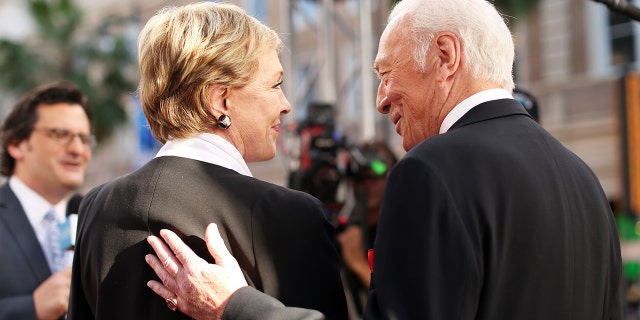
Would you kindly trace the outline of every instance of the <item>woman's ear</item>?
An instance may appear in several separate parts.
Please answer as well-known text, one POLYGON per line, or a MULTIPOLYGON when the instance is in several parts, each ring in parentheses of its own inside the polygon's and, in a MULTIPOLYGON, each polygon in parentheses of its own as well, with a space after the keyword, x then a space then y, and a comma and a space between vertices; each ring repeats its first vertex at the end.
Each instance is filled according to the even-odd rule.
POLYGON ((228 111, 226 103, 226 99, 229 95, 231 89, 225 86, 215 85, 209 85, 207 89, 207 96, 211 104, 211 106, 214 116, 224 114, 226 114, 228 111))

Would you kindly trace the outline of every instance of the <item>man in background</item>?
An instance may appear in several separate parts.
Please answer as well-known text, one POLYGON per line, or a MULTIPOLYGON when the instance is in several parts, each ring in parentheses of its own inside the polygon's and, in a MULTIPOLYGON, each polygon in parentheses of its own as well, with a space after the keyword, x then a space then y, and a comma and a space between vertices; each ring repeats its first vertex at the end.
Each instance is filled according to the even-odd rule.
POLYGON ((343 279, 351 319, 360 319, 363 313, 370 281, 370 269, 367 254, 368 250, 373 248, 383 194, 389 172, 397 161, 397 157, 387 144, 380 140, 360 144, 357 149, 364 163, 358 171, 354 173, 353 186, 356 202, 355 208, 349 222, 342 231, 337 234, 337 238, 344 268, 343 279))
POLYGON ((85 172, 91 158, 94 141, 90 128, 91 111, 87 99, 77 87, 67 82, 61 82, 40 86, 30 91, 19 100, 5 120, 0 132, 2 151, 0 155, 0 173, 9 179, 0 186, 0 320, 11 319, 62 319, 67 312, 70 288, 72 251, 70 250, 72 225, 66 214, 77 212, 78 199, 72 194, 84 181, 85 172))

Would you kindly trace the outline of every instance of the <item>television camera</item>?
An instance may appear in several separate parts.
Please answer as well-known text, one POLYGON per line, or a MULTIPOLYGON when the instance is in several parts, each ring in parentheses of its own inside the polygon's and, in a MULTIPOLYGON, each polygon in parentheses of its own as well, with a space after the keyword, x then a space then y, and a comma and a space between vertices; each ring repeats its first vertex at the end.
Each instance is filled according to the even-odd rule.
POLYGON ((306 192, 316 197, 322 202, 326 217, 337 230, 350 222, 351 215, 359 204, 353 190, 354 183, 373 177, 385 175, 388 169, 385 162, 372 156, 368 153, 364 153, 337 130, 334 123, 335 113, 333 106, 327 103, 313 102, 308 105, 306 118, 297 125, 296 131, 299 141, 299 156, 296 160, 297 167, 290 170, 288 184, 290 188, 306 192))

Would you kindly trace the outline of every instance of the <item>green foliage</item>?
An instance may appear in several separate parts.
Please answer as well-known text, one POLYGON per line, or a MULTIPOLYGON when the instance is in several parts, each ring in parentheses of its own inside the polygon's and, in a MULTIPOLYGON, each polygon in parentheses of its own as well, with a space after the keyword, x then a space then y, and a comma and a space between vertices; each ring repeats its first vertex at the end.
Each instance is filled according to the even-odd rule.
POLYGON ((530 12, 537 4, 539 0, 492 0, 497 9, 503 14, 515 17, 523 16, 530 12))
POLYGON ((70 0, 29 0, 29 11, 36 25, 35 36, 18 42, 7 39, 0 39, 0 67, 4 75, 0 79, 0 90, 12 93, 18 96, 38 85, 54 81, 67 80, 77 84, 89 98, 93 108, 93 130, 100 141, 109 137, 119 125, 127 122, 126 99, 135 89, 136 78, 135 63, 127 38, 127 20, 122 17, 107 17, 96 29, 80 32, 84 16, 82 10, 70 0))
MULTIPOLYGON (((640 239, 639 228, 640 224, 635 215, 621 212, 616 212, 615 215, 616 222, 620 238, 622 243, 637 243, 640 239)), ((640 261, 631 260, 631 261, 623 261, 623 270, 625 278, 630 281, 637 281, 640 274, 640 261)))
POLYGON ((615 215, 616 222, 621 239, 627 241, 640 241, 640 236, 638 227, 640 227, 640 224, 634 216, 620 212, 617 212, 615 215))

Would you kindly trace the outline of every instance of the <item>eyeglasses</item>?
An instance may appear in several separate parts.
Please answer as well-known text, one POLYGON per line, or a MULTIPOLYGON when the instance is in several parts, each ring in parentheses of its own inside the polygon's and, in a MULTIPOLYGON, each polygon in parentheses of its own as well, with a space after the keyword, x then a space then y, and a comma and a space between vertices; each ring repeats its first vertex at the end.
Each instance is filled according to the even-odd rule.
POLYGON ((58 144, 65 147, 70 145, 73 141, 76 136, 79 138, 83 145, 92 148, 94 147, 96 143, 95 136, 90 134, 89 135, 81 133, 75 133, 65 129, 53 128, 35 128, 34 131, 42 132, 58 144))

